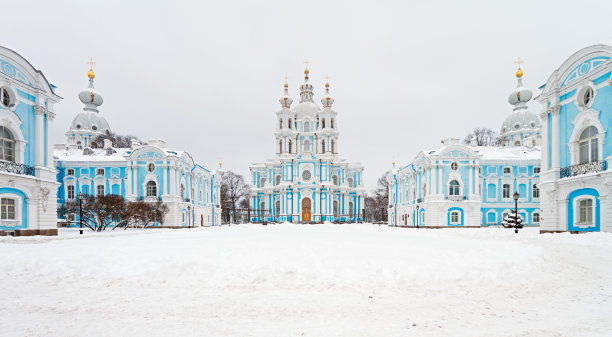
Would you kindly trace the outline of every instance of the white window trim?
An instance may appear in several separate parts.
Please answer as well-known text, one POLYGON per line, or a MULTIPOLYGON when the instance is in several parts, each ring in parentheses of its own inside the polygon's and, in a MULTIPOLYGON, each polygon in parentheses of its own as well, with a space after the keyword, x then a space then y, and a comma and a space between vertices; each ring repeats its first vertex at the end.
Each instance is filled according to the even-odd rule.
POLYGON ((12 193, 4 193, 0 194, 0 198, 6 198, 15 200, 15 219, 0 219, 0 225, 7 227, 17 227, 22 226, 22 209, 23 201, 22 197, 16 194, 12 193))
POLYGON ((485 222, 488 224, 497 224, 497 219, 498 215, 496 211, 494 210, 489 210, 485 215, 485 222), (492 214, 490 213, 494 214, 494 219, 491 223, 489 220, 489 214, 492 214))
POLYGON ((583 195, 576 197, 573 201, 573 227, 586 228, 596 227, 596 221, 597 201, 597 197, 590 195, 583 195), (592 225, 584 224, 579 224, 580 215, 579 202, 583 200, 587 200, 588 199, 592 200, 592 225))
POLYGON ((73 184, 65 184, 65 191, 66 200, 76 200, 76 198, 78 194, 77 187, 76 189, 76 184, 72 183, 73 184), (74 188, 74 198, 69 198, 68 189, 69 186, 73 186, 74 188))
POLYGON ((106 187, 105 185, 107 184, 101 183, 96 183, 95 186, 95 194, 93 195, 98 196, 99 196, 98 192, 98 188, 99 186, 103 186, 104 188, 104 194, 101 195, 106 195, 107 193, 106 187))
POLYGON ((575 165, 579 164, 579 139, 582 132, 592 125, 597 129, 598 133, 595 137, 598 139, 598 153, 599 157, 598 160, 603 160, 603 145, 605 138, 605 131, 601 123, 598 118, 599 112, 591 109, 587 109, 580 112, 572 121, 574 128, 572 133, 569 139, 568 146, 570 149, 570 164, 575 165))
POLYGON ((487 197, 487 201, 491 201, 493 202, 497 200, 498 198, 497 192, 498 190, 498 183, 496 182, 487 182, 486 185, 487 197), (495 185, 495 190, 496 194, 495 197, 490 197, 488 186, 492 184, 495 185))
POLYGON ((532 212, 532 223, 535 224, 539 224, 541 219, 541 214, 540 210, 536 210, 532 212), (538 215, 538 221, 535 221, 535 218, 534 218, 537 213, 538 215))

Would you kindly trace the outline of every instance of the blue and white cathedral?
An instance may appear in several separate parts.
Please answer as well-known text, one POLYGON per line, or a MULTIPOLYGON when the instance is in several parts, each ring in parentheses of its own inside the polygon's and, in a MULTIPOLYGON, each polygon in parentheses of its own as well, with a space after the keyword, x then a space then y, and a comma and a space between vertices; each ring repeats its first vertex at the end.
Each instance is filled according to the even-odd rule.
POLYGON ((293 99, 289 95, 287 82, 284 86, 284 95, 280 99, 281 109, 276 113, 275 158, 263 163, 253 164, 250 168, 250 192, 251 222, 269 221, 288 222, 336 221, 349 222, 362 221, 363 215, 365 189, 362 180, 363 168, 361 164, 348 162, 338 156, 339 150, 337 113, 332 107, 334 101, 329 92, 329 83, 325 83, 325 93, 321 100, 321 106, 315 103, 313 87, 309 80, 309 69, 304 69, 305 79, 300 88, 300 102, 292 108, 293 99))
POLYGON ((389 225, 411 227, 474 227, 500 225, 504 218, 515 210, 514 193, 518 193, 518 211, 527 226, 538 226, 541 221, 539 180, 541 167, 540 162, 541 123, 537 115, 528 109, 527 105, 534 93, 523 85, 523 71, 519 68, 517 72, 517 88, 509 95, 508 102, 515 107, 502 124, 499 146, 478 146, 473 142, 469 144, 463 144, 457 139, 444 139, 440 147, 421 151, 411 162, 398 168, 394 168, 388 176, 389 188, 389 225))
POLYGON ((124 148, 115 147, 110 140, 106 139, 102 148, 92 148, 92 143, 98 137, 111 131, 108 122, 98 109, 103 103, 102 95, 94 87, 95 75, 91 67, 88 74, 90 86, 78 93, 78 98, 84 105, 84 109, 74 117, 66 134, 68 143, 56 145, 54 154, 55 166, 60 187, 57 191, 57 197, 60 205, 75 199, 81 193, 88 195, 118 195, 129 201, 140 200, 154 202, 161 201, 168 206, 169 210, 162 222, 158 222, 155 226, 180 227, 211 226, 220 225, 220 196, 221 172, 196 163, 189 153, 168 148, 163 140, 151 139, 146 145, 132 139, 130 147, 124 148))

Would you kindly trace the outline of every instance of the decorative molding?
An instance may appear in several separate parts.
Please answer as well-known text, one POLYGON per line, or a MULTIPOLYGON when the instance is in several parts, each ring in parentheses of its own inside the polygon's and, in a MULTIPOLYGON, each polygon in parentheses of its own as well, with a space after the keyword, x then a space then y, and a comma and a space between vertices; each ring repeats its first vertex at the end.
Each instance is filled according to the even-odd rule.
POLYGON ((548 113, 550 113, 552 115, 559 114, 560 112, 560 105, 554 105, 548 109, 548 113))
POLYGON ((43 209, 43 213, 47 211, 48 197, 50 193, 50 190, 47 188, 42 188, 41 187, 40 192, 41 205, 43 209))

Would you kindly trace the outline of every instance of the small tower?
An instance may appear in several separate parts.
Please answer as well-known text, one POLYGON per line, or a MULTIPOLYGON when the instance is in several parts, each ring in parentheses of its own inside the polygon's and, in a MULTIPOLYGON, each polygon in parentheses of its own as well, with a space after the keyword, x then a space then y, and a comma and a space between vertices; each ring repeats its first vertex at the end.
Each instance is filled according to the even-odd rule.
POLYGON ((78 97, 81 102, 85 105, 83 111, 79 112, 71 122, 69 131, 66 132, 68 146, 79 148, 90 147, 97 137, 111 131, 109 125, 97 108, 103 104, 103 99, 101 94, 95 90, 94 85, 95 74, 92 67, 96 63, 91 60, 88 63, 90 67, 87 75, 89 79, 89 87, 79 92, 78 97))
POLYGON ((516 71, 517 85, 516 89, 509 95, 508 102, 514 106, 513 111, 506 119, 503 123, 500 133, 501 145, 510 147, 521 146, 539 146, 541 137, 541 123, 537 115, 529 110, 527 104, 531 99, 533 95, 533 91, 523 85, 523 71, 520 66, 522 61, 519 57, 518 62, 518 70, 516 71))

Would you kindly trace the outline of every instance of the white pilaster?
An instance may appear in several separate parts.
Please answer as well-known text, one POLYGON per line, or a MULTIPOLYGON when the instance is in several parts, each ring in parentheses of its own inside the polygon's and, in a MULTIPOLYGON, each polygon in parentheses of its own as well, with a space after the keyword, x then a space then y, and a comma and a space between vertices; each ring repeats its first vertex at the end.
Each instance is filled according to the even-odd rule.
POLYGON ((548 148, 550 144, 548 142, 548 113, 549 112, 545 111, 539 115, 542 121, 542 127, 541 150, 541 171, 547 170, 549 166, 549 159, 548 148))
POLYGON ((44 166, 44 114, 46 109, 42 106, 34 106, 35 114, 35 162, 36 166, 44 166))
POLYGON ((552 163, 551 167, 554 169, 558 169, 560 166, 560 115, 559 117, 560 108, 559 106, 555 106, 550 109, 552 120, 552 140, 551 138, 552 144, 552 163))

